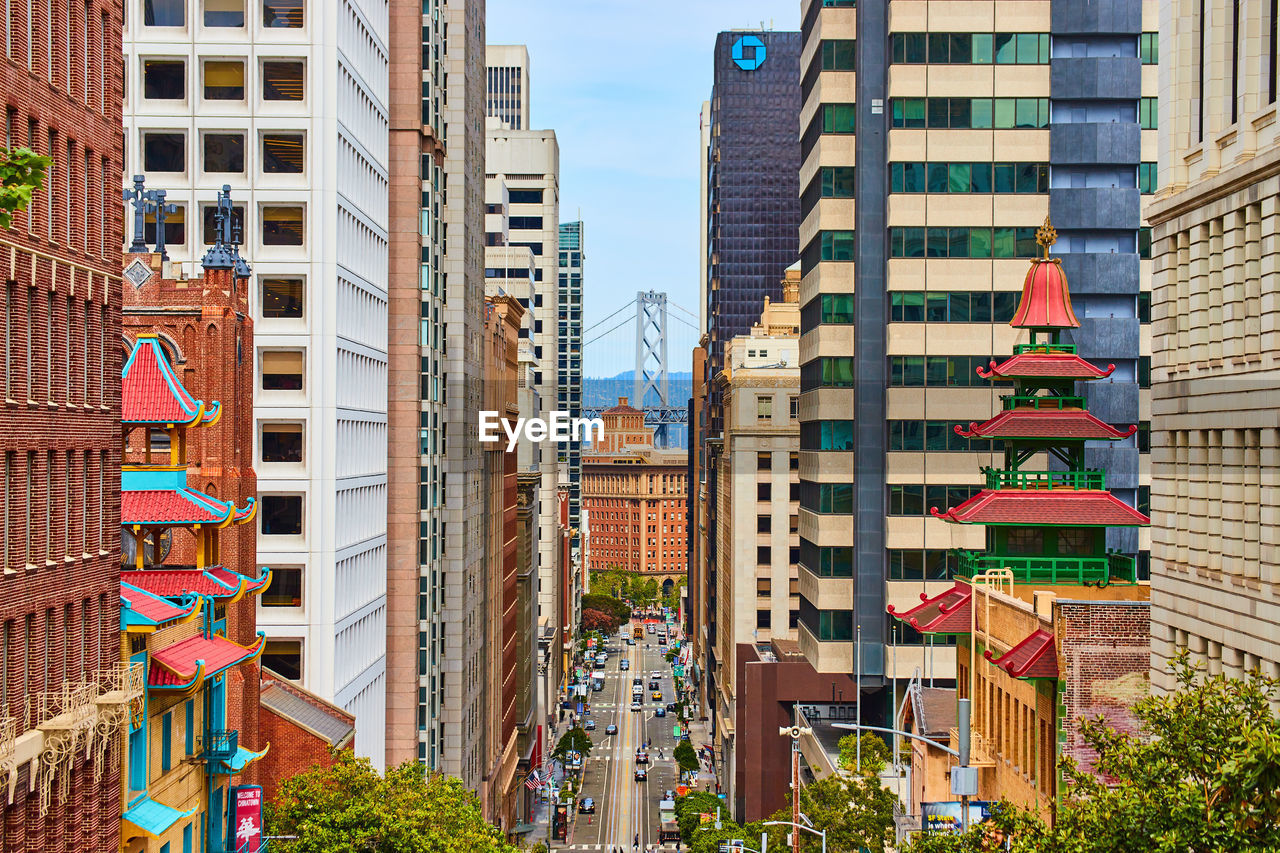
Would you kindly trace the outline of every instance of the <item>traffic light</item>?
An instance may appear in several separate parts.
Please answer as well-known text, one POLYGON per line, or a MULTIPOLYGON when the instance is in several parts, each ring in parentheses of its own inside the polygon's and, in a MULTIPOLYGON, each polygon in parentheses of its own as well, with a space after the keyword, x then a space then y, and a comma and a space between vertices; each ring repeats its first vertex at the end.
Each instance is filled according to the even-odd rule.
POLYGON ((553 822, 553 840, 566 841, 567 835, 568 805, 563 803, 558 803, 555 807, 553 822))

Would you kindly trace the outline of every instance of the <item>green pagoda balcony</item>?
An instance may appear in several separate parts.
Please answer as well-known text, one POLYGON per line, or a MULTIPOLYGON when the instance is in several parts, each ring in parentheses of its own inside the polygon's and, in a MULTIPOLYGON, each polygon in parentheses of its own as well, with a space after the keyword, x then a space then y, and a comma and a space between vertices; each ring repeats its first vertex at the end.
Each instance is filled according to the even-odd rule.
POLYGON ((1077 348, 1074 344, 1040 342, 1034 343, 1018 344, 1014 346, 1014 354, 1017 355, 1025 353, 1054 353, 1077 354, 1077 348))
POLYGON ((1136 559, 1113 550, 1101 556, 1001 556, 982 551, 956 550, 958 576, 970 577, 991 569, 1010 569, 1017 581, 1054 584, 1113 583, 1137 583, 1136 559))
POLYGON ((993 490, 1000 489, 1040 490, 1058 488, 1105 490, 1105 472, 1100 469, 1087 469, 1079 471, 1045 471, 1000 469, 985 467, 983 471, 985 478, 985 488, 993 490))
POLYGON ((1007 395, 1002 397, 1003 410, 1007 411, 1016 408, 1033 408, 1037 410, 1058 410, 1070 408, 1077 409, 1085 409, 1084 398, 1079 396, 1035 395, 1007 395))

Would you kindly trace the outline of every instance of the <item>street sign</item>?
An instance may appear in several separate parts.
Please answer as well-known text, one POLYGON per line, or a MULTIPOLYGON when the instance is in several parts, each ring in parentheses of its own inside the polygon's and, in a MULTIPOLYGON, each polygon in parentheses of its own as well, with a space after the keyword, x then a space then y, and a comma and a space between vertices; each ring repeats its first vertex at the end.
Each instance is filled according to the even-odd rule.
POLYGON ((675 664, 674 669, 673 667, 674 675, 677 677, 684 678, 684 668, 683 664, 675 664))
POLYGON ((681 727, 678 723, 673 726, 673 736, 679 738, 681 735, 681 727))

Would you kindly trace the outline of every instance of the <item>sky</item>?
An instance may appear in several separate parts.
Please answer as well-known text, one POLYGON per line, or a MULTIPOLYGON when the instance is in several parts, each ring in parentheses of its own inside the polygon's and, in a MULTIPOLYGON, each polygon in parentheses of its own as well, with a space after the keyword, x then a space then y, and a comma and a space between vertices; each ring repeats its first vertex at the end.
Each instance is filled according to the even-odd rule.
MULTIPOLYGON (((699 308, 699 122, 701 103, 711 95, 713 45, 717 32, 738 28, 799 30, 800 0, 487 0, 486 41, 490 44, 527 44, 530 55, 532 129, 555 129, 560 149, 560 219, 584 221, 584 330, 631 302, 637 291, 667 291, 668 299, 694 315, 669 307, 667 325, 669 371, 688 371, 698 333, 680 319, 696 325, 699 308)), ((631 316, 626 310, 584 335, 583 376, 611 376, 635 366, 634 321, 592 343, 592 339, 631 316)))

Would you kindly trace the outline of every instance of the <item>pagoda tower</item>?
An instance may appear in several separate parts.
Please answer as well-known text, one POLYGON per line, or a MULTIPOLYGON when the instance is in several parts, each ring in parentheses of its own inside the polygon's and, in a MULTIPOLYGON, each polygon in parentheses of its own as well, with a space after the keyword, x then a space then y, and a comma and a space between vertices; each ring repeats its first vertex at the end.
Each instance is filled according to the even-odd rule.
POLYGON ((988 421, 953 428, 962 437, 992 440, 994 448, 1003 447, 1004 467, 983 469, 985 488, 972 498, 943 512, 931 506, 932 515, 953 523, 987 525, 985 551, 958 551, 958 574, 969 578, 991 569, 1008 569, 1019 583, 1104 585, 1137 582, 1135 558, 1106 548, 1106 529, 1111 526, 1146 526, 1150 519, 1108 492, 1104 470, 1084 467, 1086 441, 1122 441, 1137 432, 1136 424, 1120 431, 1088 413, 1085 398, 1076 394, 1075 383, 1107 378, 1116 366, 1101 369, 1080 357, 1074 345, 1060 342, 1062 330, 1080 326, 1071 305, 1067 281, 1059 259, 1048 256, 1057 235, 1047 219, 1035 236, 1045 255, 1033 260, 1024 282, 1020 303, 1009 325, 1030 331, 1030 343, 1015 346, 1013 357, 977 371, 981 378, 1013 383, 1013 393, 1002 396, 1002 410, 988 421), (1035 464, 1047 456, 1048 465, 1035 464))

